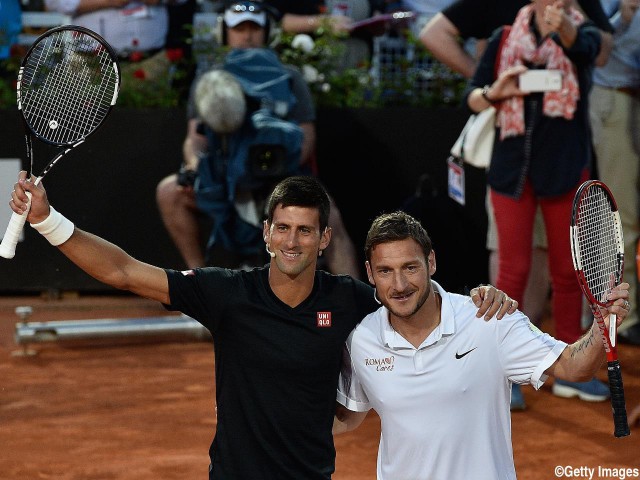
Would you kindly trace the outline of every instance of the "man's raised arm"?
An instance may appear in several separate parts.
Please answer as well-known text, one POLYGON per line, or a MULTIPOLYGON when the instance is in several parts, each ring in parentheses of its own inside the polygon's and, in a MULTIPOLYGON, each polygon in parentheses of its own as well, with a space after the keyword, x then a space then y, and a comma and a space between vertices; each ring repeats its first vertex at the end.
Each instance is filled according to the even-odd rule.
POLYGON ((96 279, 117 289, 127 290, 144 297, 166 303, 170 303, 167 276, 163 269, 136 260, 119 247, 99 237, 74 227, 71 222, 50 206, 43 184, 37 185, 27 177, 27 172, 22 171, 12 193, 10 205, 14 212, 21 214, 26 211, 29 199, 26 192, 32 195, 30 208, 27 221, 76 265, 96 279))

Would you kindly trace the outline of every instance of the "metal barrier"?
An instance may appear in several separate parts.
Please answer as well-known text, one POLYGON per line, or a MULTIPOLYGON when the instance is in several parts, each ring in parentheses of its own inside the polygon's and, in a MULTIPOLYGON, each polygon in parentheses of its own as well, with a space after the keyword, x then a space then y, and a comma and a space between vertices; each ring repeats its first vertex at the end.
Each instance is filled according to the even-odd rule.
POLYGON ((16 344, 22 346, 22 350, 13 353, 16 355, 24 356, 37 354, 28 347, 32 344, 54 342, 67 345, 90 344, 110 344, 161 341, 207 341, 212 339, 209 331, 194 319, 185 315, 178 315, 135 318, 113 318, 78 320, 68 320, 41 322, 26 322, 34 310, 29 306, 19 306, 15 311, 22 321, 16 324, 14 338, 16 344))

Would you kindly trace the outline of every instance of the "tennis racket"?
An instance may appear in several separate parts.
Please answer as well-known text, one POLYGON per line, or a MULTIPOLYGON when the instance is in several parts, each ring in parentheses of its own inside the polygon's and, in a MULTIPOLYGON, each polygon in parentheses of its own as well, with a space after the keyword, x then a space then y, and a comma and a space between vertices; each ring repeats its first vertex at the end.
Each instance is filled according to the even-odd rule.
MULTIPOLYGON (((68 25, 51 29, 37 38, 24 57, 19 70, 17 84, 17 103, 23 119, 27 156, 32 176, 34 167, 32 136, 45 143, 59 148, 57 153, 37 177, 34 183, 39 184, 60 159, 80 144, 101 125, 116 102, 120 85, 120 75, 116 54, 108 43, 95 32, 80 26, 68 25)), ((26 212, 21 215, 13 213, 0 246, 0 256, 12 259, 29 210, 29 205, 26 212)))
POLYGON ((630 434, 626 411, 622 376, 615 343, 616 320, 615 315, 610 315, 610 328, 607 332, 600 308, 609 306, 607 296, 611 289, 621 282, 624 262, 624 253, 623 234, 617 205, 609 188, 602 181, 590 180, 583 183, 577 191, 574 198, 570 232, 573 263, 580 286, 590 305, 593 314, 601 331, 607 359, 607 366, 614 425, 614 437, 626 436, 630 434))

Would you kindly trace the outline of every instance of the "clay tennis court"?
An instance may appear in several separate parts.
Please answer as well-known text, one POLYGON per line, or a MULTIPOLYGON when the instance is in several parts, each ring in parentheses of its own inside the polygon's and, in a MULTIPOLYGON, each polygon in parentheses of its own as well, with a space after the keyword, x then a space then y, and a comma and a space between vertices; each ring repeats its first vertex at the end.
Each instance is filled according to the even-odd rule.
MULTIPOLYGON (((138 338, 127 341, 76 344, 42 343, 26 346, 34 355, 15 355, 25 349, 14 342, 15 324, 20 320, 14 312, 16 307, 26 305, 33 307, 32 321, 73 320, 164 316, 168 314, 159 304, 132 296, 71 296, 50 300, 40 296, 0 297, 0 479, 5 480, 186 480, 207 479, 208 450, 215 428, 212 346, 209 342, 175 338, 162 341, 138 338)), ((529 387, 524 388, 528 410, 512 414, 514 454, 519 479, 589 478, 586 467, 595 468, 594 479, 640 478, 640 428, 634 428, 630 437, 614 439, 609 402, 591 404, 574 399, 558 399, 551 394, 549 384, 538 392, 529 387), (556 474, 556 467, 565 467, 563 477, 556 474)), ((379 421, 371 412, 358 431, 336 438, 337 460, 335 480, 375 480, 375 462, 379 433, 379 421)), ((622 346, 619 350, 629 411, 640 404, 640 347, 622 346)), ((599 375, 604 381, 607 371, 603 368, 599 375)))

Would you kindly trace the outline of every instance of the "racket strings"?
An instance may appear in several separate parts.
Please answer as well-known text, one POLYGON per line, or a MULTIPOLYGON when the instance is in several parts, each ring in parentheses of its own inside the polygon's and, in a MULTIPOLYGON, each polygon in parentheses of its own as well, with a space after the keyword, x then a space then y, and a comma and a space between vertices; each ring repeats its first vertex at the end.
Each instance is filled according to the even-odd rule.
MULTIPOLYGON (((81 68, 75 72, 75 77, 70 77, 61 64, 57 64, 54 71, 46 79, 43 88, 36 90, 40 95, 33 97, 41 101, 40 106, 33 110, 34 126, 40 132, 48 132, 50 141, 57 143, 66 143, 68 138, 74 139, 81 138, 84 132, 91 131, 95 115, 91 115, 91 110, 86 110, 87 115, 74 115, 81 112, 76 112, 77 107, 83 103, 75 103, 79 100, 74 89, 87 83, 87 68, 81 68), (47 91, 46 87, 56 94, 44 96, 43 93, 47 91), (57 112, 57 118, 50 114, 57 112), (57 124, 51 124, 52 118, 57 124), (72 99, 73 103, 64 99, 72 99)), ((59 51, 63 46, 59 40, 51 45, 59 51)), ((36 65, 42 68, 41 58, 49 58, 40 56, 36 65)), ((44 71, 50 69, 45 65, 44 71)))
POLYGON ((596 188, 590 188, 581 199, 576 223, 582 269, 585 280, 595 300, 602 304, 607 303, 606 296, 612 287, 619 283, 621 271, 622 254, 619 237, 619 223, 616 218, 617 212, 612 211, 608 197, 603 190, 596 188))
POLYGON ((30 53, 23 66, 20 84, 20 104, 25 118, 36 134, 47 141, 57 144, 73 143, 85 137, 99 126, 108 113, 117 93, 119 79, 117 70, 114 65, 114 61, 106 48, 92 36, 67 30, 55 33, 44 38, 30 53))

